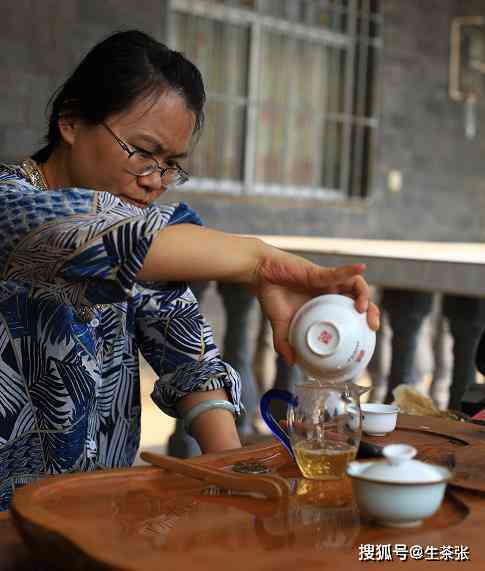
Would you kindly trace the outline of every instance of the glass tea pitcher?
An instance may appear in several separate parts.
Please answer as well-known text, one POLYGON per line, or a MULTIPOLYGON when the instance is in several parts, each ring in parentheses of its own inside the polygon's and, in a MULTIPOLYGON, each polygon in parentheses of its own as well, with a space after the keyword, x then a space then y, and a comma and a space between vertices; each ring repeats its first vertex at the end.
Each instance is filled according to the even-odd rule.
POLYGON ((261 399, 261 412, 264 420, 272 432, 282 443, 295 460, 304 477, 312 479, 342 479, 349 462, 355 459, 361 438, 361 419, 360 396, 369 389, 350 382, 327 382, 323 380, 309 378, 302 383, 295 386, 293 394, 285 390, 272 389, 266 392, 261 399), (275 399, 287 402, 287 432, 280 426, 271 413, 270 404, 275 399))

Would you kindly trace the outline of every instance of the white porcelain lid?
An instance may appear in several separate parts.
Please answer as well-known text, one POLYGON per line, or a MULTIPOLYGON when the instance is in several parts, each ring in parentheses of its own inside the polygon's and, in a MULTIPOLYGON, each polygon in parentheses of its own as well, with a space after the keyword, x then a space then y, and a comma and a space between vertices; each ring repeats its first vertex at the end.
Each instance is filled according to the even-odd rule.
POLYGON ((367 365, 374 351, 376 335, 368 326, 366 313, 360 313, 356 310, 354 300, 345 296, 336 294, 329 294, 315 297, 300 307, 291 320, 289 327, 289 341, 294 351, 297 364, 311 377, 320 377, 328 381, 347 381, 358 377, 367 365))
POLYGON ((382 453, 387 461, 372 462, 362 471, 360 475, 367 479, 377 480, 385 482, 415 482, 419 483, 432 482, 443 479, 443 475, 436 467, 417 460, 412 460, 418 451, 414 447, 404 444, 393 444, 384 447, 382 453))

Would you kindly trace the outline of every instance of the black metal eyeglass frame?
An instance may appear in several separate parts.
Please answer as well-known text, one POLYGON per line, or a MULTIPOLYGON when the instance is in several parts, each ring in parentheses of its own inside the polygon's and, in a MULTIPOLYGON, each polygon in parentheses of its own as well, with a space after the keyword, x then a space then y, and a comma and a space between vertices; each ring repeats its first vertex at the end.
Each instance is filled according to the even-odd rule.
MULTIPOLYGON (((149 160, 153 161, 153 168, 148 167, 147 172, 142 174, 136 173, 130 173, 136 176, 147 176, 158 170, 160 174, 161 179, 163 179, 164 175, 170 171, 174 171, 174 177, 178 180, 175 184, 179 185, 183 184, 189 180, 190 174, 181 167, 177 165, 176 167, 162 167, 156 158, 150 154, 149 160)), ((101 123, 128 155, 129 160, 133 155, 142 153, 142 151, 136 149, 132 150, 126 142, 114 133, 112 129, 106 123, 101 123)), ((148 151, 143 153, 149 155, 148 151)))

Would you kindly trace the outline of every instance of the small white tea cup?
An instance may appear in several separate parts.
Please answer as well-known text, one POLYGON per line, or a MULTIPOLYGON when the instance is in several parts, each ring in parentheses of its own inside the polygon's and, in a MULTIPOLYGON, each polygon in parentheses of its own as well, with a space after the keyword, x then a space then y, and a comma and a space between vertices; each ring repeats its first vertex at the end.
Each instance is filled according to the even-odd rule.
POLYGON ((362 427, 363 432, 372 436, 385 436, 395 429, 399 410, 399 406, 388 404, 366 403, 361 405, 362 427))
POLYGON ((296 354, 296 362, 308 375, 329 381, 346 381, 354 378, 363 372, 373 354, 375 346, 375 332, 368 327, 366 313, 360 313, 355 309, 354 300, 342 295, 331 294, 316 297, 305 304, 296 312, 290 324, 289 335, 289 340, 296 354))

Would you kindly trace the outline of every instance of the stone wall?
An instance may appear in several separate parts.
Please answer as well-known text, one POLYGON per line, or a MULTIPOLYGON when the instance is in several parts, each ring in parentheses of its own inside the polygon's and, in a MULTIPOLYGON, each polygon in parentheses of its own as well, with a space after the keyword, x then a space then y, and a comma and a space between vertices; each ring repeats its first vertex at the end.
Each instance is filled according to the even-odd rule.
POLYGON ((89 49, 98 41, 116 30, 132 28, 140 28, 160 39, 163 35, 162 1, 158 0, 138 0, 134 2, 121 2, 117 0, 17 0, 7 2, 2 8, 2 31, 0 38, 0 160, 9 160, 21 158, 35 150, 41 145, 46 126, 45 108, 51 94, 60 85, 89 49))
POLYGON ((485 15, 485 3, 476 0, 383 0, 383 46, 380 65, 380 120, 375 171, 371 195, 367 201, 344 206, 315 201, 272 199, 231 199, 218 196, 193 196, 188 200, 201 212, 207 223, 236 232, 366 238, 453 241, 485 241, 485 98, 479 105, 479 133, 475 141, 466 141, 464 134, 463 106, 450 100, 448 94, 449 38, 451 18, 461 15, 485 15), (398 170, 402 172, 403 187, 400 193, 393 193, 386 187, 389 170, 398 170))
MULTIPOLYGON (((449 30, 452 17, 459 15, 485 15, 485 2, 477 0, 382 0, 384 45, 380 64, 380 124, 373 188, 368 201, 342 205, 316 201, 256 197, 229 197, 178 192, 166 198, 186 200, 198 210, 208 225, 235 232, 380 238, 464 241, 485 241, 485 100, 479 104, 479 136, 473 141, 466 141, 464 134, 463 106, 448 99, 449 30), (400 193, 391 193, 387 187, 387 175, 390 170, 402 171, 403 187, 400 193)), ((3 23, 0 40, 2 81, 0 85, 0 159, 20 158, 38 148, 45 126, 44 110, 48 97, 91 45, 115 29, 138 27, 159 38, 164 38, 163 2, 159 0, 139 0, 135 3, 110 0, 17 0, 2 11, 3 23)))

